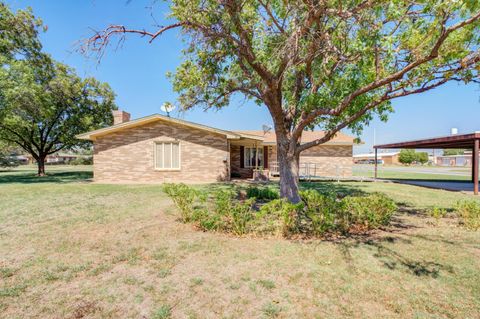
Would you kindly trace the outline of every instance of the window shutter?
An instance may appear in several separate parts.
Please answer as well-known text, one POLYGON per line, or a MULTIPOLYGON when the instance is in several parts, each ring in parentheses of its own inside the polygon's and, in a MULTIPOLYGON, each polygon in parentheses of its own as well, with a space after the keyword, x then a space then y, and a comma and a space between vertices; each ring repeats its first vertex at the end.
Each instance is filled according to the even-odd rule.
POLYGON ((240 146, 240 168, 244 168, 244 146, 240 146))
POLYGON ((268 146, 264 146, 263 149, 263 156, 264 168, 267 169, 268 169, 268 146))

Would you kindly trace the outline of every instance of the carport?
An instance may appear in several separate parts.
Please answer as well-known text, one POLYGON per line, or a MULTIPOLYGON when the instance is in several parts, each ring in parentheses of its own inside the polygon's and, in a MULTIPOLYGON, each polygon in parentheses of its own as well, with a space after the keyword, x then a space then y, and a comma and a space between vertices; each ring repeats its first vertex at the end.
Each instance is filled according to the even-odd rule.
POLYGON ((478 195, 479 187, 478 183, 479 177, 479 154, 480 132, 475 132, 470 134, 454 135, 425 139, 401 142, 379 145, 374 145, 375 155, 375 168, 374 175, 376 180, 378 172, 378 163, 377 159, 378 149, 472 149, 472 181, 474 185, 473 189, 475 195, 478 195))

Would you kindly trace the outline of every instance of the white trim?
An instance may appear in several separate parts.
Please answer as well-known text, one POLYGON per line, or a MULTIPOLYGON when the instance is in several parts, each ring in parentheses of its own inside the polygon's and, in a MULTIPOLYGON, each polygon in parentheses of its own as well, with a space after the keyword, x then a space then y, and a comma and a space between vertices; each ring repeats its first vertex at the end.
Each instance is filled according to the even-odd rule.
POLYGON ((181 142, 176 140, 159 140, 153 142, 153 150, 154 154, 153 159, 153 167, 155 171, 181 171, 181 142), (163 160, 162 162, 164 166, 165 164, 165 144, 169 144, 171 145, 170 154, 170 162, 173 167, 173 144, 177 144, 178 146, 178 168, 158 168, 156 164, 157 164, 157 152, 156 145, 158 144, 162 144, 162 152, 163 160))

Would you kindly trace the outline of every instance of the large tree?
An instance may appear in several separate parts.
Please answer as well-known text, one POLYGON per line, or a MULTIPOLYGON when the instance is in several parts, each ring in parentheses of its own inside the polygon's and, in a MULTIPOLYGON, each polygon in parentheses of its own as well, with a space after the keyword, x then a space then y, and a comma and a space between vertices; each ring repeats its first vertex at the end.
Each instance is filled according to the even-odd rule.
POLYGON ((170 5, 172 22, 155 30, 133 29, 123 25, 110 25, 86 41, 86 49, 97 52, 101 56, 113 37, 134 33, 149 38, 150 43, 169 30, 180 28, 186 44, 182 62, 173 76, 174 89, 179 93, 179 100, 185 109, 198 105, 218 108, 228 105, 233 94, 239 93, 267 107, 272 117, 277 138, 281 196, 296 202, 300 200, 298 192, 298 170, 300 153, 309 148, 327 142, 341 129, 348 128, 357 133, 377 114, 383 121, 392 109, 390 102, 394 99, 430 90, 450 82, 465 82, 478 81, 480 0, 315 0, 292 1, 286 0, 173 0, 170 5), (316 127, 326 130, 324 136, 312 142, 301 143, 302 131, 316 127))
POLYGON ((42 58, 41 52, 42 46, 38 38, 38 34, 43 29, 42 21, 33 15, 31 9, 21 10, 13 12, 10 9, 4 2, 0 2, 0 66, 4 66, 13 60, 26 59, 35 60, 33 59, 42 58))
POLYGON ((0 140, 17 145, 30 154, 36 160, 38 167, 38 175, 45 176, 45 160, 47 156, 61 150, 67 150, 81 145, 75 136, 83 132, 110 125, 113 121, 111 111, 116 108, 114 101, 114 94, 108 84, 102 83, 92 78, 83 79, 77 76, 72 69, 62 64, 54 62, 46 63, 47 59, 40 65, 27 60, 23 60, 12 62, 9 67, 0 70, 0 140))

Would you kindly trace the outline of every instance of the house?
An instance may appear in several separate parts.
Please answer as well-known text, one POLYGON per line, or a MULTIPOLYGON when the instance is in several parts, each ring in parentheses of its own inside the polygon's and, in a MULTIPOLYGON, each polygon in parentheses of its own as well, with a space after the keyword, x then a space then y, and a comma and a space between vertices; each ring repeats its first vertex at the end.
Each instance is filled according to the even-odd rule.
POLYGON ((440 166, 444 166, 471 167, 472 165, 472 151, 468 150, 464 150, 464 154, 452 155, 446 155, 436 156, 434 162, 436 165, 440 166))
MULTIPOLYGON (((399 159, 399 153, 401 153, 397 151, 395 152, 390 152, 378 153, 377 161, 378 160, 379 160, 381 164, 393 165, 400 164, 399 159)), ((375 154, 373 153, 368 153, 366 154, 357 154, 353 155, 353 160, 355 164, 374 164, 375 160, 375 154)))
MULTIPOLYGON (((89 156, 75 154, 55 153, 53 154, 48 155, 45 159, 45 164, 50 165, 55 165, 68 164, 73 161, 79 158, 92 158, 89 156)), ((25 155, 27 163, 33 164, 37 163, 35 159, 32 155, 28 154, 29 155, 25 155)))
MULTIPOLYGON (((78 135, 77 138, 92 141, 94 145, 94 180, 100 182, 177 182, 198 183, 230 180, 231 177, 252 178, 253 170, 260 167, 267 171, 274 172, 278 169, 275 134, 271 132, 255 131, 233 131, 223 130, 187 121, 156 114, 130 121, 130 115, 122 111, 115 111, 113 126, 78 135)), ((354 144, 354 137, 339 133, 331 141, 304 151, 300 158, 300 165, 308 165, 310 171, 314 167, 314 174, 321 176, 349 177, 352 173, 352 148, 354 144)), ((325 134, 320 131, 305 131, 302 136, 303 143, 317 139, 325 134)))

